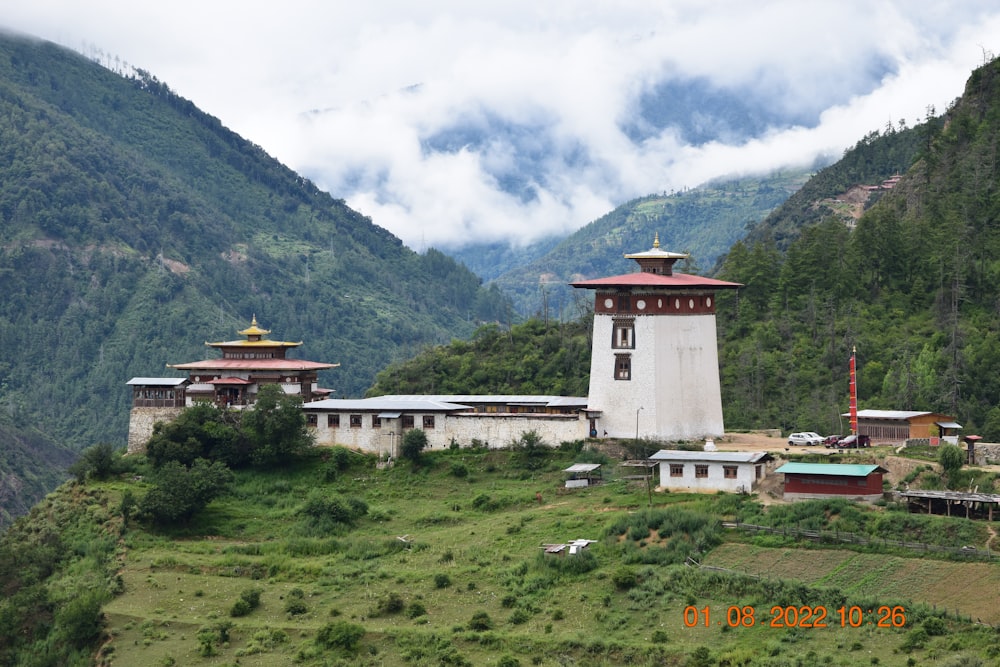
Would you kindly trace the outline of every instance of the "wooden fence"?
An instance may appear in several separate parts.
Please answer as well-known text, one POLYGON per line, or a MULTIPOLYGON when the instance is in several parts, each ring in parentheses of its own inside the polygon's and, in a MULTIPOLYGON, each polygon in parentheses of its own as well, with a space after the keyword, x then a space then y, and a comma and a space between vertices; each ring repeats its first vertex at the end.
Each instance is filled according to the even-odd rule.
POLYGON ((971 559, 993 560, 997 557, 989 548, 984 550, 969 546, 953 547, 914 542, 907 542, 867 536, 837 531, 818 531, 787 527, 778 528, 737 522, 723 522, 722 527, 756 533, 758 532, 811 540, 822 543, 836 543, 869 546, 867 545, 905 549, 915 551, 941 553, 960 556, 971 559))

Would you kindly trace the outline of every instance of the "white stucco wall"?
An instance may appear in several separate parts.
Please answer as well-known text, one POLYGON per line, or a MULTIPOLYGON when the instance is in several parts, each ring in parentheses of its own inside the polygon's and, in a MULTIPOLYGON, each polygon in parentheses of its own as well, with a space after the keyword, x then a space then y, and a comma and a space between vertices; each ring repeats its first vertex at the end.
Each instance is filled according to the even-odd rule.
MULTIPOLYGON (((434 428, 423 427, 423 414, 414 414, 414 428, 422 428, 428 438, 428 449, 444 449, 450 447, 453 440, 461 447, 469 447, 475 438, 490 448, 505 448, 527 431, 536 431, 546 444, 555 447, 563 442, 585 439, 588 435, 589 422, 583 417, 575 415, 506 415, 472 414, 448 415, 434 414, 434 428)), ((398 455, 400 440, 404 432, 400 419, 383 419, 380 429, 371 426, 372 413, 362 414, 361 427, 350 427, 350 413, 340 413, 340 427, 327 427, 329 411, 307 411, 306 414, 316 414, 316 426, 311 427, 317 446, 339 446, 386 455, 398 455)))
POLYGON ((762 477, 764 472, 762 463, 734 463, 691 461, 660 461, 660 486, 673 491, 693 491, 698 492, 707 491, 750 492, 757 485, 755 466, 762 466, 762 477), (737 477, 727 479, 724 475, 723 465, 734 465, 737 469, 737 477), (670 463, 684 466, 682 477, 670 477, 670 463), (695 477, 695 465, 708 465, 708 476, 704 478, 695 477))
POLYGON ((619 438, 635 438, 638 424, 638 436, 662 440, 694 440, 722 436, 724 432, 719 375, 715 318, 713 314, 691 315, 637 315, 634 320, 635 349, 629 350, 611 348, 613 328, 613 316, 597 314, 594 319, 593 346, 588 407, 602 411, 597 431, 619 438), (615 353, 631 352, 631 380, 615 380, 615 353))

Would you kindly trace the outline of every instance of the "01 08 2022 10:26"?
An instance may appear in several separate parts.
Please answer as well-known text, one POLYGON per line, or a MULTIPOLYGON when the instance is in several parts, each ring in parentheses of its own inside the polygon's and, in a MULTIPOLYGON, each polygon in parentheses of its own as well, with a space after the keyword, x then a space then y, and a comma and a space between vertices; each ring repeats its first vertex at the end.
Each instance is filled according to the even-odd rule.
POLYGON ((774 628, 826 628, 830 627, 851 628, 869 627, 886 628, 900 628, 906 626, 906 612, 903 606, 882 605, 870 608, 861 607, 856 605, 835 607, 831 610, 824 606, 800 605, 774 605, 765 613, 758 614, 756 607, 732 605, 713 613, 710 606, 700 607, 689 605, 683 609, 683 625, 688 628, 720 626, 737 627, 749 627, 764 626, 774 628))

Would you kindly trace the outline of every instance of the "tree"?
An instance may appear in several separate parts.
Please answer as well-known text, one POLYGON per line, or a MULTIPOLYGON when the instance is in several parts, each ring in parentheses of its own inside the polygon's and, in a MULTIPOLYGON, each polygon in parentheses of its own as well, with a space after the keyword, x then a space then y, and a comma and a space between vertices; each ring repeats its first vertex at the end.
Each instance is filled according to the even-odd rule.
POLYGON ((88 448, 83 451, 80 458, 69 467, 68 472, 76 477, 77 481, 82 483, 88 479, 94 479, 101 480, 106 479, 118 470, 118 462, 112 445, 108 443, 100 443, 88 448))
POLYGON ((169 461, 176 461, 188 466, 197 458, 220 460, 232 467, 239 467, 247 462, 248 456, 246 444, 235 421, 235 414, 209 403, 200 403, 182 410, 176 419, 167 423, 157 423, 154 427, 154 432, 146 446, 146 457, 157 467, 169 461))
POLYGON ((139 503, 139 515, 156 523, 163 524, 186 522, 215 498, 224 493, 233 476, 232 472, 221 462, 210 462, 204 459, 196 459, 189 468, 176 461, 170 461, 162 465, 155 475, 155 484, 139 503))
POLYGON ((421 429, 411 429, 406 432, 403 437, 400 452, 402 457, 409 460, 415 464, 420 462, 422 451, 427 447, 427 437, 425 432, 421 429))
POLYGON ((962 450, 957 446, 950 444, 944 444, 940 446, 938 454, 938 461, 946 474, 950 477, 962 467, 965 458, 962 450))
POLYGON ((313 438, 307 427, 305 417, 301 407, 302 397, 286 394, 278 384, 263 385, 258 392, 256 401, 253 408, 245 413, 242 424, 244 432, 251 445, 250 459, 254 465, 265 466, 285 463, 304 454, 313 444, 313 438))

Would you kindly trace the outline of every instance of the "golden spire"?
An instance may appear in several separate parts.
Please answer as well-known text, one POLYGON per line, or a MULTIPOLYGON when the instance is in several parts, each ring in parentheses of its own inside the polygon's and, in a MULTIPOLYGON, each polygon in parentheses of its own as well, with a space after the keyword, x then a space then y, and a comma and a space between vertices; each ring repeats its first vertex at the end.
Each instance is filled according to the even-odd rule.
POLYGON ((658 237, 658 232, 659 231, 655 232, 653 248, 655 249, 660 247, 660 245, 658 237))

